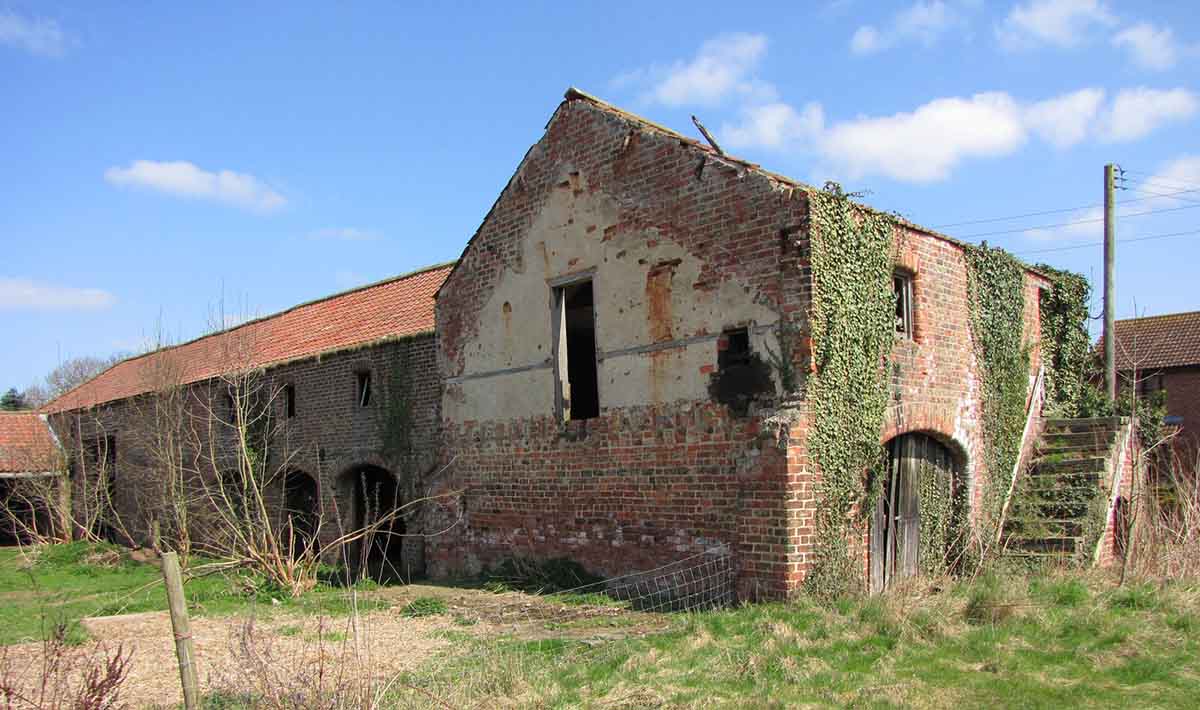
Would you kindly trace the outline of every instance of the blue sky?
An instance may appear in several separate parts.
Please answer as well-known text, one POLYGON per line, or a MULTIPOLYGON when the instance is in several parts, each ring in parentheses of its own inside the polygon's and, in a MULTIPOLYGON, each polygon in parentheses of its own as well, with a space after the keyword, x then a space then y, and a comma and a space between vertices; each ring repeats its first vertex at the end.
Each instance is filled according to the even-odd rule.
POLYGON ((570 85, 692 135, 690 114, 697 114, 727 150, 814 185, 836 179, 874 205, 966 239, 1004 246, 1027 258, 1099 276, 1100 248, 1043 251, 1098 241, 1103 164, 1113 161, 1128 170, 1118 234, 1122 240, 1184 232, 1184 236, 1121 244, 1118 259, 1119 317, 1200 309, 1195 273, 1200 251, 1200 123, 1200 13, 1188 2, 1130 3, 1072 0, 779 3, 504 3, 484 4, 262 3, 182 8, 181 4, 0 2, 0 313, 7 344, 0 352, 0 386, 25 387, 67 357, 138 350, 161 329, 173 340, 197 336, 222 314, 263 314, 360 284, 456 257, 570 85), (971 224, 961 223, 1078 207, 1086 209, 971 224))

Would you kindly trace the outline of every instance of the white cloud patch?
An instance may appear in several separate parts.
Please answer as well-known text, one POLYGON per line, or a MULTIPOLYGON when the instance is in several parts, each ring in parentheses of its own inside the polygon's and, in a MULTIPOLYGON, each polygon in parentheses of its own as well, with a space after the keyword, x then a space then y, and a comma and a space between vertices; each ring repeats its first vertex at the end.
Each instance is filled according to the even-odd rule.
POLYGON ((1169 122, 1186 119, 1200 110, 1200 99, 1187 89, 1157 90, 1143 88, 1122 90, 1109 102, 1103 89, 1088 88, 1040 101, 1026 103, 1002 92, 979 93, 970 97, 941 97, 909 111, 885 116, 867 116, 826 124, 822 105, 812 102, 799 111, 782 101, 742 109, 739 122, 723 125, 719 136, 731 147, 813 152, 827 160, 831 169, 852 178, 875 174, 906 182, 929 182, 945 179, 965 160, 1012 155, 1033 136, 1058 149, 1066 149, 1089 139, 1110 142, 1136 141, 1169 122))
POLYGON ((1103 210, 1098 207, 1060 215, 1061 221, 1054 223, 1062 226, 1048 226, 1029 229, 1023 232, 1023 236, 1036 241, 1051 241, 1061 239, 1073 239, 1103 236, 1103 210))
POLYGON ((0 309, 9 310, 81 310, 88 311, 108 309, 117 301, 112 294, 100 289, 68 287, 37 282, 29 279, 11 278, 0 278, 0 309))
POLYGON ((317 240, 343 241, 350 242, 373 241, 383 238, 381 234, 375 231, 348 227, 339 227, 337 228, 326 228, 313 231, 308 234, 308 239, 317 240))
POLYGON ((1184 192, 1177 196, 1157 198, 1148 202, 1160 207, 1178 206, 1184 203, 1194 203, 1200 193, 1200 155, 1182 155, 1164 164, 1150 177, 1143 181, 1144 185, 1140 186, 1144 191, 1165 195, 1184 192))
POLYGON ((282 208, 287 202, 286 198, 259 179, 252 175, 226 170, 214 172, 207 171, 188 161, 158 161, 136 160, 127 167, 112 167, 105 171, 104 177, 111 184, 126 187, 140 187, 183 197, 215 201, 258 212, 270 212, 282 208))
POLYGON ((1162 71, 1174 67, 1178 60, 1180 51, 1170 28, 1157 28, 1152 24, 1143 22, 1124 29, 1112 38, 1112 45, 1127 50, 1136 65, 1146 69, 1162 71))
POLYGON ((1027 108, 1025 114, 1025 122, 1029 128, 1044 140, 1057 148, 1066 148, 1082 142, 1088 135, 1101 108, 1105 95, 1104 89, 1088 88, 1047 100, 1034 103, 1027 108))
POLYGON ((962 18, 944 2, 937 0, 931 2, 919 1, 897 13, 888 24, 881 29, 871 25, 860 26, 851 38, 850 47, 855 54, 869 54, 889 49, 905 43, 915 42, 927 47, 933 46, 945 32, 964 23, 962 18))
POLYGON ((1107 142, 1125 142, 1139 139, 1168 123, 1192 118, 1200 109, 1200 97, 1195 92, 1182 88, 1163 90, 1140 87, 1119 91, 1102 120, 1100 137, 1107 142))
POLYGON ((1043 46, 1063 48, 1075 47, 1085 42, 1095 29, 1111 27, 1118 21, 1106 5, 1098 0, 1032 0, 1028 3, 1015 6, 996 29, 997 39, 1004 48, 1012 50, 1030 49, 1043 46))
POLYGON ((688 61, 679 61, 665 67, 653 67, 635 70, 619 76, 611 82, 614 87, 622 88, 630 85, 651 84, 643 96, 646 102, 675 106, 687 104, 714 105, 732 94, 763 99, 773 96, 773 90, 769 85, 754 79, 751 74, 767 51, 767 38, 762 34, 732 33, 718 36, 703 43, 695 57, 688 61))
POLYGON ((740 123, 722 125, 721 134, 729 147, 736 148, 755 146, 777 149, 813 141, 821 135, 824 125, 823 109, 819 103, 809 103, 800 112, 787 103, 776 102, 763 105, 747 107, 741 112, 740 123))
POLYGON ((56 57, 64 55, 69 43, 67 36, 55 20, 40 18, 36 19, 23 17, 11 11, 0 11, 0 43, 38 55, 56 57))
POLYGON ((830 126, 820 141, 820 153, 853 177, 869 174, 879 174, 906 182, 926 182, 945 179, 956 166, 965 159, 1003 155, 1014 151, 1026 140, 1020 106, 1008 94, 993 92, 977 94, 969 98, 943 98, 926 103, 913 111, 875 118, 860 118, 830 126))

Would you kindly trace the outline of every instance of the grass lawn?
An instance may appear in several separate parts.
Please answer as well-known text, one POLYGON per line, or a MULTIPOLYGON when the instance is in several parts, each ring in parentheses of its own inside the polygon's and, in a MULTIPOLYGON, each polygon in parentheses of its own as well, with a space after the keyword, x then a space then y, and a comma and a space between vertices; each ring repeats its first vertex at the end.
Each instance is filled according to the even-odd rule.
MULTIPOLYGON (((457 705, 492 697, 514 697, 520 705, 543 707, 791 707, 799 705, 882 707, 1196 707, 1200 702, 1200 585, 1140 583, 1120 588, 1099 575, 1058 573, 1006 579, 990 578, 972 583, 948 583, 944 590, 915 589, 882 598, 848 600, 827 607, 806 599, 683 616, 674 631, 601 645, 556 641, 485 640, 447 655, 403 680, 457 705)), ((416 706, 422 701, 415 693, 398 704, 416 706)))
MULTIPOLYGON (((0 548, 0 646, 40 639, 59 622, 68 625, 68 639, 79 642, 87 636, 77 621, 83 617, 166 610, 166 596, 158 566, 131 559, 127 550, 113 546, 72 543, 34 548, 0 548)), ((261 580, 247 574, 234 573, 205 576, 186 581, 185 588, 192 615, 216 615, 236 613, 257 604, 261 610, 276 608, 316 614, 341 615, 348 613, 348 597, 344 589, 321 585, 300 599, 289 599, 286 594, 265 590, 261 580)))

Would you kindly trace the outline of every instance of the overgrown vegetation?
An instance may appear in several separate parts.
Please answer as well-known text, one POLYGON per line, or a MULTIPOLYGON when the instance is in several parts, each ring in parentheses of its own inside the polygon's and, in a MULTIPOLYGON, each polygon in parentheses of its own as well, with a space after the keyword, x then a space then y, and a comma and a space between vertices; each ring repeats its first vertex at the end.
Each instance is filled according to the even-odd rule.
POLYGON ((866 489, 866 472, 878 469, 885 456, 879 440, 888 399, 883 380, 883 361, 893 343, 895 302, 892 290, 894 218, 856 207, 838 185, 830 183, 823 191, 809 193, 813 290, 810 320, 815 370, 808 383, 808 400, 812 403, 814 427, 807 442, 822 471, 816 537, 816 565, 805 581, 811 591, 831 598, 862 587, 861 567, 851 558, 848 543, 853 527, 852 511, 869 512, 872 501, 866 489))
POLYGON ((984 445, 984 460, 988 473, 984 486, 984 511, 985 539, 994 539, 1003 506, 1011 486, 1014 467, 1019 457, 1028 388, 1030 349, 1022 340, 1023 334, 1018 324, 1024 323, 1024 267, 1017 259, 1003 250, 985 246, 965 246, 971 330, 982 383, 982 430, 984 445))
POLYGON ((415 673, 405 674, 388 707, 429 707, 431 697, 450 707, 485 705, 503 698, 512 705, 538 707, 783 707, 820 705, 886 707, 1035 707, 1123 705, 1190 707, 1200 691, 1200 589, 1193 585, 1137 584, 1122 590, 1103 577, 1052 572, 1032 577, 988 574, 971 581, 915 583, 884 597, 843 599, 831 605, 810 598, 679 617, 674 628, 665 633, 600 644, 562 638, 545 640, 463 638, 459 644, 415 673))
MULTIPOLYGON (((67 639, 78 644, 87 638, 78 621, 83 617, 166 610, 166 597, 159 570, 154 564, 136 561, 126 549, 107 544, 78 542, 27 548, 0 548, 0 645, 48 638, 60 624, 67 631, 67 639)), ((192 615, 224 615, 246 610, 253 606, 319 613, 348 613, 349 605, 344 588, 321 583, 304 596, 297 599, 256 573, 234 572, 189 578, 184 586, 192 615)), ((373 602, 359 598, 358 604, 370 608, 373 602)))
POLYGON ((1087 400, 1093 399, 1096 389, 1088 380, 1094 361, 1090 338, 1087 331, 1088 307, 1091 291, 1090 284, 1084 276, 1039 263, 1036 268, 1045 274, 1051 281, 1051 289, 1042 292, 1039 305, 1042 340, 1042 360, 1045 370, 1045 409, 1048 414, 1067 417, 1077 416, 1087 400))

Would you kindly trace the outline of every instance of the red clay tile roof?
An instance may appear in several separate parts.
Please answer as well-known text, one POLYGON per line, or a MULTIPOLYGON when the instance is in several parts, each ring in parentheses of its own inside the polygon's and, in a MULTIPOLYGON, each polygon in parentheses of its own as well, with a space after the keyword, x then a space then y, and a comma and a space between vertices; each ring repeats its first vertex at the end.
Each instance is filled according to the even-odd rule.
POLYGON ((0 474, 55 472, 59 469, 60 458, 58 447, 46 422, 38 412, 2 412, 0 416, 0 474))
POLYGON ((155 380, 161 381, 168 370, 171 381, 185 384, 206 380, 224 373, 250 367, 259 367, 434 330, 434 295, 453 265, 443 264, 314 301, 176 346, 121 361, 89 381, 49 402, 42 410, 48 412, 67 411, 118 400, 156 389, 155 380))
POLYGON ((1200 364, 1200 311, 1189 312, 1115 321, 1117 366, 1119 370, 1167 368, 1200 364))

